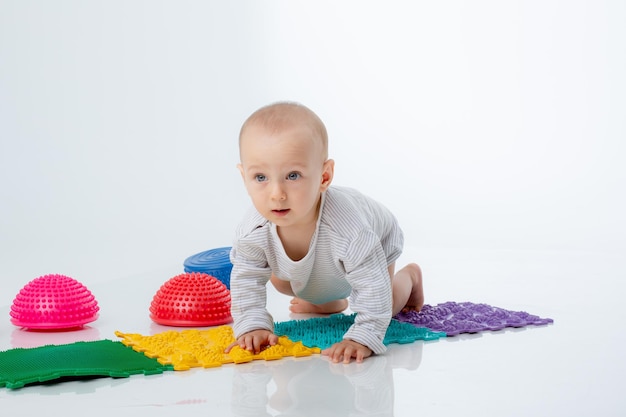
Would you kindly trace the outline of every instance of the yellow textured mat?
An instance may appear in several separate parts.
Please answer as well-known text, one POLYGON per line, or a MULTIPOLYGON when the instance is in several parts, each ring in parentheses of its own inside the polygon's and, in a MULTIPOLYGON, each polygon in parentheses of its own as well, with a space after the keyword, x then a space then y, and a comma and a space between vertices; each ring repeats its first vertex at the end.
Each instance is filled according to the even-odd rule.
POLYGON ((277 345, 268 347, 257 355, 235 346, 228 354, 224 353, 225 348, 235 341, 232 327, 225 325, 205 330, 192 329, 179 331, 168 331, 149 336, 116 331, 116 335, 122 339, 121 343, 156 360, 163 365, 172 365, 176 371, 188 370, 194 367, 211 368, 230 363, 243 363, 255 360, 276 360, 287 356, 302 357, 320 353, 320 348, 308 348, 300 342, 294 342, 284 336, 280 337, 277 345))

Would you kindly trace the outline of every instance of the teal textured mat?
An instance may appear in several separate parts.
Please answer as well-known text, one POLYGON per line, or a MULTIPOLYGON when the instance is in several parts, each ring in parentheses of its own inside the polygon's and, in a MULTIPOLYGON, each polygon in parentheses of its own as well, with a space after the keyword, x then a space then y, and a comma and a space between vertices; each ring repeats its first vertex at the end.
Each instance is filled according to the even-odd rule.
MULTIPOLYGON (((339 314, 335 314, 328 317, 312 318, 301 320, 294 320, 275 323, 274 333, 280 336, 285 336, 294 341, 301 341, 305 346, 325 349, 342 340, 343 335, 354 322, 355 314, 349 315, 339 314)), ((394 343, 404 344, 405 343, 411 343, 417 340, 435 340, 442 337, 446 337, 446 333, 442 332, 433 331, 429 329, 417 327, 411 324, 392 320, 385 336, 383 343, 387 345, 394 343)))
POLYGON ((51 381, 65 377, 92 377, 96 376, 127 377, 134 374, 159 374, 166 370, 173 370, 172 365, 162 365, 156 359, 152 359, 127 347, 120 342, 114 342, 110 340, 101 340, 90 342, 79 342, 63 345, 50 345, 34 348, 18 348, 0 352, 0 387, 15 389, 31 383, 51 381))

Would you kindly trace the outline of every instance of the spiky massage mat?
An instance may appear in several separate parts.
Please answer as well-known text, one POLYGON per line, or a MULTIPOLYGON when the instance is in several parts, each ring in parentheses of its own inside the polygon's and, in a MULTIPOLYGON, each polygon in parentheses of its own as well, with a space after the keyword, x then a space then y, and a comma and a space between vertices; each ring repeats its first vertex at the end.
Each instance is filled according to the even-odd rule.
MULTIPOLYGON (((255 360, 276 360, 288 356, 299 357, 312 355, 340 340, 354 320, 355 315, 336 314, 329 317, 275 323, 275 332, 279 336, 279 343, 256 354, 235 347, 226 355, 223 350, 235 340, 231 326, 225 325, 203 330, 193 329, 164 332, 149 336, 139 334, 116 332, 121 341, 104 340, 93 342, 80 342, 64 345, 50 345, 27 349, 19 348, 0 352, 0 387, 20 388, 27 384, 57 380, 67 377, 95 377, 99 376, 126 377, 135 374, 156 374, 168 370, 185 370, 195 367, 215 367, 230 363, 243 363, 255 360)), ((445 303, 434 307, 424 306, 423 311, 397 315, 391 322, 383 343, 409 343, 419 340, 433 340, 465 332, 473 332, 551 323, 553 319, 544 319, 522 312, 514 312, 483 304, 461 303, 445 303)))

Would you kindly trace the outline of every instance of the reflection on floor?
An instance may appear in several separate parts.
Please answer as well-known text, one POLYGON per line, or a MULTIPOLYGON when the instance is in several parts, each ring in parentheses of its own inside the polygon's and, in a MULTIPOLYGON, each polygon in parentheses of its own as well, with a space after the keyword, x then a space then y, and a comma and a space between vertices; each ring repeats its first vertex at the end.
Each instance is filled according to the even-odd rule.
MULTIPOLYGON (((595 253, 512 251, 428 251, 409 248, 403 256, 408 261, 418 260, 424 271, 427 302, 434 305, 448 301, 482 303, 554 319, 554 324, 455 336, 433 341, 390 346, 386 354, 370 358, 361 364, 333 364, 320 355, 202 369, 117 379, 102 378, 32 386, 15 390, 0 388, 2 415, 93 415, 169 416, 180 412, 188 416, 372 416, 459 415, 469 416, 588 415, 619 416, 626 414, 626 401, 621 394, 621 380, 626 371, 622 350, 626 341, 621 306, 626 270, 621 254, 595 253)), ((172 329, 150 321, 148 309, 151 298, 163 282, 180 271, 166 268, 162 272, 99 283, 90 287, 100 304, 100 318, 82 329, 69 332, 33 332, 15 328, 9 321, 7 301, 0 308, 0 350, 49 344, 63 344, 81 340, 117 339, 115 331, 155 334, 172 329)), ((270 291, 267 302, 276 322, 302 318, 288 313, 289 299, 270 291)))

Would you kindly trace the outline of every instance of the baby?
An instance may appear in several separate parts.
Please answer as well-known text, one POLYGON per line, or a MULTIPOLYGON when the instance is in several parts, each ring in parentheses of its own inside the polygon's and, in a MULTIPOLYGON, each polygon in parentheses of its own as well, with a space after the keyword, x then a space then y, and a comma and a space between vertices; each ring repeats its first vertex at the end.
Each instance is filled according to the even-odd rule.
POLYGON ((356 313, 355 321, 342 340, 322 352, 334 362, 361 362, 372 354, 381 354, 386 350, 383 340, 392 316, 403 310, 420 310, 424 302, 421 271, 418 265, 411 263, 395 273, 395 262, 402 253, 403 235, 394 216, 384 206, 353 189, 333 186, 334 161, 328 158, 328 139, 325 126, 316 114, 300 103, 280 102, 263 107, 251 115, 242 126, 239 137, 240 163, 238 167, 254 207, 239 225, 231 253, 233 267, 230 280, 232 307, 236 340, 226 351, 237 345, 256 354, 266 346, 277 344, 278 337, 273 333, 273 320, 266 308, 266 285, 269 280, 279 292, 293 296, 290 309, 293 313, 338 313, 349 307, 356 313))

